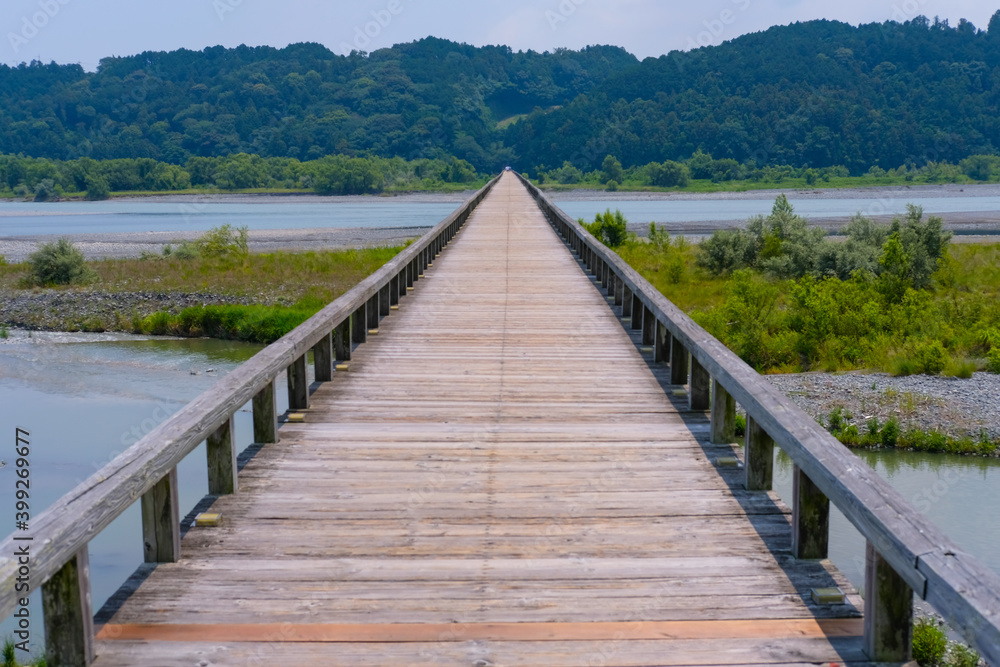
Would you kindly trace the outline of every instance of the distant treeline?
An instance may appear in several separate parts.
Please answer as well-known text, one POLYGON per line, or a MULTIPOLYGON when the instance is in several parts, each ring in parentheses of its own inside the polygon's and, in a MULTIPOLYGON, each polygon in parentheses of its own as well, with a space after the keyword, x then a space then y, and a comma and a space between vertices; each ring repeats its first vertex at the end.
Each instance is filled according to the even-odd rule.
MULTIPOLYGON (((558 168, 540 172, 535 176, 541 184, 584 185, 614 189, 620 186, 643 187, 686 188, 694 179, 716 183, 743 181, 754 183, 782 183, 797 179, 808 185, 818 185, 852 177, 850 170, 842 165, 818 168, 783 165, 761 166, 753 162, 741 163, 731 158, 716 159, 698 150, 691 158, 681 161, 652 162, 644 165, 625 168, 615 156, 606 156, 600 169, 584 172, 568 161, 558 168)), ((972 155, 954 164, 947 162, 929 162, 919 168, 914 165, 904 165, 887 170, 875 165, 861 176, 872 183, 933 183, 988 182, 1000 179, 1000 155, 972 155)))
POLYGON ((331 156, 304 162, 291 158, 267 158, 242 153, 221 158, 191 157, 182 165, 175 165, 148 158, 97 160, 86 158, 59 160, 8 155, 0 155, 0 193, 42 201, 61 198, 66 193, 85 193, 88 199, 105 199, 113 192, 141 192, 182 191, 194 188, 230 190, 270 189, 308 190, 321 194, 371 194, 387 189, 410 189, 439 188, 448 184, 473 186, 481 179, 469 162, 455 158, 406 161, 400 158, 331 156))

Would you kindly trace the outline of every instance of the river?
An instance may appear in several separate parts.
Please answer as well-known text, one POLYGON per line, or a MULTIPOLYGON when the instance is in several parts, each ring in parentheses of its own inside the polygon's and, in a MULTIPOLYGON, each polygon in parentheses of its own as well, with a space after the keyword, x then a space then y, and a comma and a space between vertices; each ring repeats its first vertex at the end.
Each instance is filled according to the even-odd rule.
MULTIPOLYGON (((36 235, 56 235, 152 232, 200 232, 227 223, 255 230, 432 226, 454 211, 465 195, 417 195, 390 197, 247 197, 222 200, 179 198, 174 201, 117 200, 101 202, 60 202, 54 203, 0 202, 0 238, 36 235)), ((691 196, 687 195, 611 195, 567 193, 557 193, 552 198, 570 217, 590 219, 606 209, 620 209, 631 223, 642 224, 657 222, 673 226, 709 222, 736 224, 756 215, 770 213, 775 193, 750 193, 691 196)), ((846 218, 859 212, 872 216, 903 214, 908 203, 922 206, 927 214, 953 215, 960 225, 981 213, 989 213, 991 221, 1000 211, 1000 198, 990 186, 956 196, 956 191, 923 188, 913 194, 901 189, 818 193, 811 191, 788 191, 788 198, 799 214, 815 219, 846 218)))
MULTIPOLYGON (((30 432, 31 508, 34 517, 186 403, 255 353, 259 346, 204 339, 156 339, 123 335, 12 332, 8 339, 0 339, 0 431, 7 443, 0 446, 0 455, 8 464, 0 470, 0 516, 13 517, 15 468, 13 450, 16 426, 30 432)), ((860 452, 861 457, 961 546, 1000 574, 1000 531, 990 529, 1000 498, 1000 460, 897 452, 860 452)), ((98 609, 143 560, 137 502, 90 544, 94 609, 98 609)), ((836 509, 831 516, 831 559, 857 587, 863 583, 864 540, 836 509)), ((207 493, 205 453, 203 444, 179 465, 180 505, 183 516, 207 493)), ((791 498, 791 462, 778 451, 775 472, 775 489, 785 499, 791 498)), ((237 414, 236 437, 241 448, 251 443, 252 425, 247 406, 237 414)), ((32 608, 35 641, 41 639, 40 604, 35 593, 32 608)), ((13 628, 9 619, 0 626, 0 636, 10 635, 13 628)), ((285 392, 279 390, 279 411, 288 407, 285 392)))

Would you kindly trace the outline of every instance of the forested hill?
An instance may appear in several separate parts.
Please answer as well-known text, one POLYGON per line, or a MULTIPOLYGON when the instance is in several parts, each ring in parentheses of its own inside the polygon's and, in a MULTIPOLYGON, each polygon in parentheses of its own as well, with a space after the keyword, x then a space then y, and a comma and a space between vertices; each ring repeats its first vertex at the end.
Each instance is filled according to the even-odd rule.
POLYGON ((150 157, 179 164, 191 156, 217 156, 240 152, 310 159, 333 153, 419 158, 455 154, 482 168, 495 168, 511 156, 498 143, 497 122, 511 116, 564 104, 592 90, 612 74, 638 61, 618 47, 591 47, 578 51, 561 50, 554 53, 513 52, 507 47, 475 47, 433 38, 365 54, 339 56, 318 44, 296 44, 280 50, 267 47, 209 48, 201 52, 144 53, 133 57, 103 59, 96 73, 86 73, 78 66, 33 63, 15 68, 0 67, 0 153, 23 153, 30 156, 67 159, 86 155, 98 159, 150 157))
POLYGON ((857 175, 875 165, 888 169, 910 163, 920 167, 928 161, 957 161, 971 154, 996 152, 1000 143, 1000 18, 998 11, 985 32, 964 21, 955 27, 921 17, 905 23, 870 24, 856 27, 834 21, 815 21, 774 28, 714 46, 649 59, 612 77, 596 91, 551 114, 537 113, 509 130, 504 139, 525 163, 558 166, 565 160, 596 166, 607 153, 617 156, 625 166, 690 156, 699 149, 716 157, 767 164, 821 167, 844 165, 857 175))
POLYGON ((953 27, 921 17, 907 22, 852 26, 827 20, 802 23, 739 37, 724 44, 639 62, 622 48, 603 46, 549 53, 513 52, 507 47, 477 47, 431 38, 366 54, 336 55, 319 44, 156 53, 102 60, 97 73, 87 73, 76 65, 35 64, 0 68, 0 152, 64 159, 87 156, 100 159, 150 157, 180 165, 193 156, 217 156, 241 153, 311 159, 330 154, 464 158, 483 171, 511 164, 534 173, 570 161, 583 170, 599 169, 606 155, 615 155, 626 168, 655 161, 687 159, 698 150, 744 163, 823 167, 843 165, 857 175, 876 165, 886 168, 937 161, 957 162, 969 155, 995 153, 1000 149, 1000 11, 983 31, 964 21, 953 27))

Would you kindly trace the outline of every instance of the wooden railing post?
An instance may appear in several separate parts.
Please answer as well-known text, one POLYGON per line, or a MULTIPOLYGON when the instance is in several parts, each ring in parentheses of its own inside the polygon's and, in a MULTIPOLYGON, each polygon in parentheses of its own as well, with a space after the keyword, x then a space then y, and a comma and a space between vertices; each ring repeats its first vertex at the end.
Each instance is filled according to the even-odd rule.
POLYGON ((302 355, 291 364, 287 370, 287 383, 289 410, 309 409, 309 395, 306 362, 306 355, 302 355))
POLYGON ((642 345, 647 346, 652 346, 655 344, 656 320, 652 312, 648 307, 644 307, 643 313, 642 345))
POLYGON ((406 274, 406 288, 412 288, 415 280, 414 263, 415 262, 411 261, 406 264, 405 270, 406 274))
POLYGON ((381 317, 387 317, 391 311, 391 293, 392 295, 391 283, 386 283, 379 291, 379 313, 381 317))
POLYGON ((397 274, 390 279, 389 286, 389 306, 396 306, 399 304, 400 294, 399 288, 400 284, 400 276, 397 274))
POLYGON ((828 554, 829 530, 829 500, 815 485, 810 478, 796 465, 793 468, 793 524, 792 549, 794 557, 802 559, 825 559, 828 554))
POLYGON ((864 649, 869 658, 876 662, 905 662, 911 660, 913 617, 913 590, 882 557, 871 542, 867 542, 866 549, 864 628, 864 649))
POLYGON ((745 489, 771 491, 773 482, 773 473, 774 441, 748 413, 746 420, 745 447, 745 489))
POLYGON ((601 285, 602 289, 606 292, 609 285, 611 271, 610 267, 607 263, 602 260, 602 266, 601 285))
POLYGON ((377 292, 368 300, 366 309, 367 311, 367 326, 370 332, 371 331, 377 330, 379 326, 380 310, 380 300, 379 295, 377 292))
POLYGON ((94 637, 92 602, 89 575, 89 549, 85 546, 64 565, 58 572, 42 585, 42 601, 46 647, 46 664, 53 667, 60 666, 83 667, 92 663, 94 659, 93 641, 94 637))
POLYGON ((252 406, 254 437, 254 442, 261 444, 274 443, 278 442, 277 403, 277 395, 275 389, 275 381, 273 380, 263 387, 252 399, 252 406))
POLYGON ((361 304, 358 308, 352 315, 351 319, 352 323, 352 336, 354 344, 362 344, 366 342, 367 338, 367 302, 361 304))
POLYGON ((683 385, 687 383, 688 379, 688 362, 689 356, 687 350, 678 338, 671 336, 670 366, 671 378, 671 385, 683 385))
POLYGON ((631 289, 627 286, 623 285, 622 306, 622 318, 630 318, 632 314, 633 295, 631 289))
POLYGON ((406 268, 404 267, 397 277, 397 288, 398 292, 396 302, 396 304, 399 304, 402 298, 406 296, 407 291, 406 268))
POLYGON ((690 362, 689 399, 689 408, 693 411, 703 411, 708 409, 710 405, 710 400, 711 378, 709 373, 692 354, 690 362))
POLYGON ((657 320, 655 328, 654 355, 654 363, 663 363, 669 361, 670 347, 670 341, 671 335, 663 322, 657 320))
POLYGON ((235 432, 234 416, 232 415, 206 440, 206 445, 208 469, 208 491, 210 495, 224 495, 236 493, 238 488, 237 450, 234 436, 235 432))
POLYGON ((333 337, 332 332, 324 335, 316 344, 313 348, 314 360, 314 374, 316 382, 324 382, 332 380, 333 370, 333 337))
POLYGON ((619 280, 617 275, 613 270, 609 272, 608 280, 606 287, 606 294, 613 297, 615 294, 617 289, 617 285, 619 280))
POLYGON ((734 442, 736 433, 735 422, 736 405, 735 400, 717 380, 713 380, 712 384, 711 419, 711 442, 715 444, 726 444, 734 442))
POLYGON ((351 319, 348 317, 335 328, 334 333, 334 339, 335 355, 336 361, 350 361, 351 357, 351 319))
POLYGON ((616 306, 621 306, 624 304, 626 287, 623 279, 619 278, 616 278, 614 294, 615 299, 614 302, 616 306))
POLYGON ((160 563, 175 562, 180 559, 180 523, 178 499, 177 470, 174 468, 141 497, 141 509, 143 530, 144 558, 146 563, 160 563))
POLYGON ((631 315, 630 329, 634 331, 642 330, 643 326, 643 319, 645 308, 638 294, 634 293, 632 295, 632 302, 630 311, 631 315))

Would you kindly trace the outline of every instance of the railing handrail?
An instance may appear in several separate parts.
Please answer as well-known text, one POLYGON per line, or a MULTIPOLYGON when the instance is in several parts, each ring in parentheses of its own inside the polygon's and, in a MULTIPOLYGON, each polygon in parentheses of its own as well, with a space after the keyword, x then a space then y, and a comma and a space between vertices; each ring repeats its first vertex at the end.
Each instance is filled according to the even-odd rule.
POLYGON ((1000 664, 1000 577, 975 558, 960 549, 873 470, 757 372, 680 310, 620 257, 552 203, 537 187, 518 174, 549 219, 576 234, 629 288, 668 330, 816 485, 826 495, 920 597, 932 605, 952 627, 974 645, 991 664, 1000 664))
MULTIPOLYGON (((478 205, 503 174, 492 179, 446 218, 371 275, 280 339, 262 350, 221 379, 36 517, 31 524, 31 553, 30 590, 35 591, 116 518, 147 492, 185 457, 269 383, 376 294, 389 281, 430 246, 448 228, 478 205)), ((23 594, 14 591, 19 568, 14 555, 16 542, 12 533, 0 545, 0 616, 5 619, 13 612, 23 594)))

